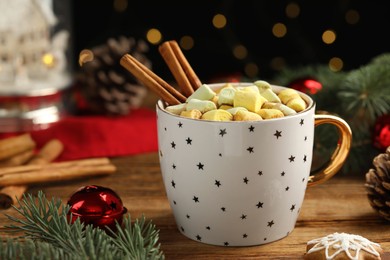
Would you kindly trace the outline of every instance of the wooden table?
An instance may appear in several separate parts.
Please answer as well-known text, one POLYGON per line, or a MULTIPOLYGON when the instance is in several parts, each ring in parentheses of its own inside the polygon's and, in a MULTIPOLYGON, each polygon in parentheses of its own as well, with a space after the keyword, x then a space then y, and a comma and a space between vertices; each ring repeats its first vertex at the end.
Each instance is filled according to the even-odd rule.
MULTIPOLYGON (((336 232, 343 232, 361 235, 375 242, 379 242, 386 253, 386 259, 390 259, 390 222, 386 221, 375 212, 368 203, 364 187, 364 173, 356 177, 337 175, 327 182, 313 187, 308 188, 301 212, 295 229, 288 237, 266 245, 246 247, 233 247, 213 246, 194 241, 187 238, 178 231, 164 190, 157 153, 116 158, 112 158, 112 162, 118 167, 118 171, 112 175, 59 183, 54 183, 30 187, 29 193, 35 194, 42 189, 49 199, 53 196, 61 198, 66 203, 70 196, 81 186, 94 184, 109 187, 118 193, 133 220, 143 214, 154 223, 159 230, 161 247, 167 259, 302 259, 307 241, 336 232)), ((12 209, 2 210, 0 217, 1 226, 12 223, 3 214, 16 215, 16 211, 12 209)), ((4 229, 0 227, 0 235, 4 236, 4 229)))
MULTIPOLYGON (((364 188, 364 174, 354 177, 337 175, 327 182, 313 187, 308 188, 301 212, 295 229, 289 236, 281 240, 266 245, 246 247, 228 247, 208 245, 188 239, 178 231, 164 190, 157 153, 151 153, 125 157, 112 158, 112 162, 118 167, 118 171, 112 175, 59 183, 55 183, 30 187, 29 192, 35 194, 40 190, 44 191, 48 198, 53 196, 61 198, 66 203, 70 196, 81 186, 93 184, 109 187, 118 193, 133 219, 138 218, 143 214, 154 223, 159 230, 161 247, 167 259, 301 259, 305 251, 306 242, 314 238, 321 237, 336 232, 343 232, 361 235, 375 242, 380 243, 386 252, 390 252, 390 223, 379 216, 369 205, 364 188)), ((0 219, 2 226, 11 223, 2 213, 0 219)), ((16 215, 12 208, 1 212, 12 215, 16 215)), ((0 235, 4 236, 4 229, 0 227, 0 235)), ((390 254, 386 253, 386 257, 390 258, 390 254)))

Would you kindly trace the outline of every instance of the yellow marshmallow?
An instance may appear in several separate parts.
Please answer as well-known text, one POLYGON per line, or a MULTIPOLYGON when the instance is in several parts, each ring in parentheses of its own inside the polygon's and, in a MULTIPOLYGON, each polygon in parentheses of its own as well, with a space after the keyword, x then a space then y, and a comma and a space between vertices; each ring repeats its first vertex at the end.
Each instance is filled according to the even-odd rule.
POLYGON ((239 110, 234 114, 233 119, 235 121, 255 121, 262 120, 262 118, 259 114, 252 112, 243 110, 239 110))
POLYGON ((218 105, 224 105, 222 104, 229 105, 233 105, 233 102, 236 90, 233 86, 229 85, 231 86, 223 87, 225 88, 221 89, 218 95, 218 105))
POLYGON ((281 103, 280 103, 267 102, 263 104, 262 108, 269 109, 277 109, 279 110, 286 116, 298 113, 293 109, 281 103))
POLYGON ((186 111, 186 110, 181 112, 180 115, 181 116, 194 119, 201 119, 202 114, 199 110, 195 109, 191 110, 186 111))
POLYGON ((222 105, 218 107, 220 108, 219 109, 227 110, 233 108, 233 106, 231 105, 222 105))
POLYGON ((256 112, 261 109, 262 105, 267 101, 265 98, 260 95, 260 93, 246 88, 242 88, 244 89, 237 90, 235 94, 234 101, 233 100, 234 107, 244 107, 250 111, 252 112, 256 112))
POLYGON ((233 115, 235 115, 238 111, 242 110, 244 111, 248 111, 246 108, 242 107, 233 107, 226 110, 233 115))
POLYGON ((212 110, 207 112, 202 115, 201 119, 207 120, 218 121, 232 121, 234 116, 225 110, 219 109, 215 109, 217 110, 212 110))
POLYGON ((260 109, 257 113, 264 119, 268 119, 284 117, 284 116, 283 112, 277 109, 260 109))
POLYGON ((302 110, 306 109, 306 102, 301 98, 296 98, 289 100, 287 104, 286 105, 291 108, 295 110, 297 112, 304 111, 302 110))

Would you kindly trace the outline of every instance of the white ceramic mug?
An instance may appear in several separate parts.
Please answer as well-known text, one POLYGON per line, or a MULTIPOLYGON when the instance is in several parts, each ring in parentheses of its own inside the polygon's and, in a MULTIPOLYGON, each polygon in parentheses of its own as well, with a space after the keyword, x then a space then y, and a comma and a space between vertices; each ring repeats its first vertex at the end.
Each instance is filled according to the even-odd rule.
MULTIPOLYGON (((352 135, 348 124, 341 118, 330 115, 315 115, 315 102, 307 95, 300 93, 308 105, 307 109, 299 113, 281 118, 257 121, 225 122, 190 119, 174 115, 164 110, 164 103, 160 100, 157 105, 158 140, 160 165, 167 196, 179 230, 185 236, 196 241, 208 244, 224 246, 247 246, 264 244, 278 240, 286 236, 293 230, 301 208, 307 186, 318 184, 328 180, 340 169, 349 153, 352 135), (321 172, 311 175, 311 167, 315 125, 324 124, 334 124, 339 129, 339 143, 329 163, 321 172)), ((274 92, 279 92, 283 87, 273 86, 274 92)), ((218 88, 223 84, 209 84, 213 88, 218 88)), ((251 83, 236 83, 244 86, 251 83)))

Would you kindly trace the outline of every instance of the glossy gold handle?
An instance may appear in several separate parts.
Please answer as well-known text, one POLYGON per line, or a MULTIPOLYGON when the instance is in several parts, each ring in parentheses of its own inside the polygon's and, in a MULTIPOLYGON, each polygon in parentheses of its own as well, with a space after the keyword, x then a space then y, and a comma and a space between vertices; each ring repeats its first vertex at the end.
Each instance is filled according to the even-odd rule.
POLYGON ((337 146, 330 159, 330 162, 321 169, 315 172, 311 172, 308 183, 308 186, 313 186, 325 182, 337 173, 343 165, 349 153, 352 141, 352 132, 347 122, 339 117, 333 115, 327 114, 319 114, 315 116, 315 126, 323 124, 331 124, 337 127, 339 136, 337 146))

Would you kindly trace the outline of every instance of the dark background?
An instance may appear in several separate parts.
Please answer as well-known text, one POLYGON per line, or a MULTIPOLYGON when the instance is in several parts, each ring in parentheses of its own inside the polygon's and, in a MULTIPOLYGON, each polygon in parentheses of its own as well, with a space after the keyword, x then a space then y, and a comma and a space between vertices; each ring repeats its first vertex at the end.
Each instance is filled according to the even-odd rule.
MULTIPOLYGON (((224 1, 148 1, 89 0, 77 1, 73 0, 72 5, 75 62, 80 50, 105 43, 108 38, 123 35, 133 37, 139 40, 146 40, 146 31, 151 28, 158 28, 163 36, 163 40, 178 40, 185 35, 190 35, 194 40, 194 48, 184 53, 199 77, 205 82, 215 78, 233 75, 245 76, 244 66, 253 61, 258 67, 256 78, 271 79, 278 71, 270 66, 273 57, 282 57, 286 66, 305 66, 313 64, 327 64, 330 58, 336 56, 342 59, 344 64, 343 70, 350 70, 366 64, 375 56, 389 51, 390 45, 389 34, 390 16, 389 1, 353 1, 341 0, 319 1, 249 1, 245 0, 237 1, 230 0, 224 1), (271 32, 272 25, 280 21, 287 26, 288 32, 284 38, 275 38, 271 32), (211 21, 216 13, 224 14, 228 20, 227 27, 219 30, 212 26, 211 21), (331 46, 322 43, 321 36, 325 29, 334 29, 337 34, 337 39, 331 46), (248 53, 247 59, 239 60, 232 55, 232 47, 238 43, 246 46, 248 53), (300 6, 300 15, 293 19, 286 16, 285 7, 292 2, 300 6), (353 25, 346 23, 345 13, 352 8, 360 14, 359 22, 353 25), (127 3, 127 8, 119 12, 114 6, 119 3, 127 3)), ((148 59, 152 61, 153 71, 165 79, 170 79, 171 75, 157 49, 157 45, 149 44, 148 59)))

